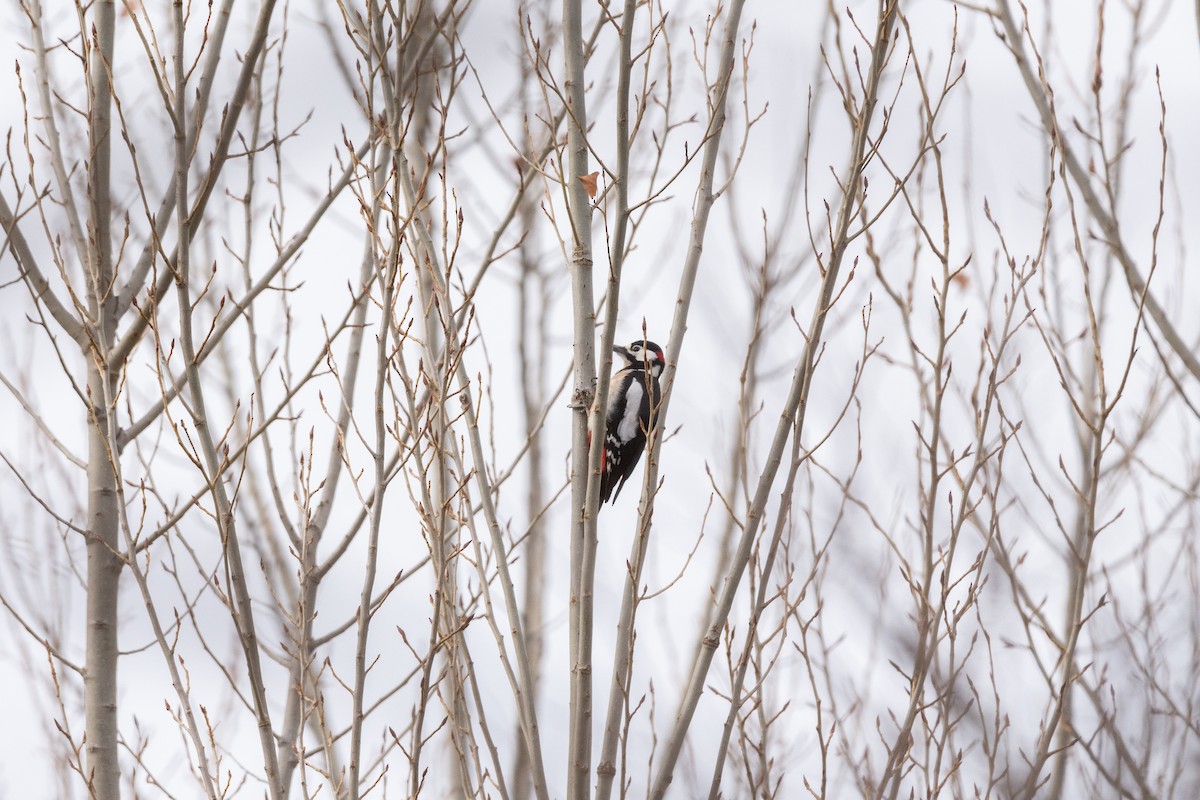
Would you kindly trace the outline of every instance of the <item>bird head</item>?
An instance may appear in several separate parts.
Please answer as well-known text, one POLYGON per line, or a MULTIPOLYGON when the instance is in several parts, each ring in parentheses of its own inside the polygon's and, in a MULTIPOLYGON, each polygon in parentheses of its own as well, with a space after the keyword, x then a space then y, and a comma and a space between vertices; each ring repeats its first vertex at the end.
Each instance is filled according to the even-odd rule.
POLYGON ((626 367, 639 368, 648 368, 654 376, 660 375, 665 365, 665 358, 662 348, 655 343, 645 340, 637 340, 626 347, 619 346, 613 347, 613 352, 618 354, 626 360, 626 367))

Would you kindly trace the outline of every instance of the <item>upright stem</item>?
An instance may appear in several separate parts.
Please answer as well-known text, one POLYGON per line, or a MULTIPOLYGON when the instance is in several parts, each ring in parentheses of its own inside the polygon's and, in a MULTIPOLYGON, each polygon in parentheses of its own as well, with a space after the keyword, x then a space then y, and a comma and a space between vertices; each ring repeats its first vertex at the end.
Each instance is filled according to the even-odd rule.
MULTIPOLYGON (((521 252, 519 316, 520 331, 518 343, 523 413, 528 444, 528 481, 526 504, 529 527, 524 547, 525 581, 522 608, 525 615, 524 636, 529 662, 531 690, 536 694, 540 679, 543 644, 543 605, 546 543, 544 533, 543 511, 545 502, 542 478, 543 466, 543 437, 539 435, 543 389, 543 364, 547 361, 544 301, 545 283, 536 260, 535 218, 537 206, 533 201, 522 200, 519 213, 525 237, 521 252)), ((513 776, 512 795, 515 800, 524 800, 529 797, 531 788, 529 751, 519 720, 516 727, 517 753, 513 776)))
MULTIPOLYGON (((315 656, 312 646, 312 631, 319 589, 325 573, 318 565, 318 549, 331 516, 340 478, 344 472, 341 462, 343 441, 351 422, 358 376, 364 353, 363 341, 367 327, 368 290, 376 265, 373 233, 366 234, 358 282, 359 294, 355 304, 342 374, 342 397, 336 422, 336 432, 327 455, 323 496, 315 514, 303 531, 299 557, 300 571, 296 613, 297 623, 294 634, 297 652, 289 674, 289 690, 278 748, 284 792, 289 792, 293 772, 299 765, 297 744, 301 728, 316 706, 323 702, 313 667, 315 656)), ((370 211, 373 231, 380 220, 380 207, 384 183, 384 171, 374 166, 375 158, 369 161, 373 202, 370 211)), ((331 746, 325 749, 327 758, 337 754, 331 746)), ((251 196, 252 180, 248 180, 247 197, 251 196)), ((339 776, 334 785, 344 778, 339 776)), ((247 273, 247 290, 250 282, 247 273)))
MULTIPOLYGON (((718 800, 731 736, 743 704, 743 693, 746 676, 756 644, 762 615, 768 603, 768 589, 772 585, 771 576, 791 508, 791 499, 799 469, 804 460, 801 444, 801 432, 798 428, 793 436, 791 462, 777 512, 774 530, 754 598, 742 653, 738 661, 730 694, 730 705, 722 732, 721 744, 718 748, 710 785, 709 800, 718 800)), ((759 774, 765 778, 766 769, 759 774)))
MULTIPOLYGON (((394 203, 390 211, 392 240, 387 253, 381 255, 384 260, 382 272, 376 279, 380 295, 381 317, 376 336, 374 404, 372 417, 375 433, 372 450, 374 475, 365 570, 357 615, 350 748, 347 787, 347 796, 352 800, 359 799, 362 765, 362 730, 365 717, 364 702, 367 668, 367 648, 371 618, 371 604, 377 568, 379 534, 385 497, 387 465, 384 456, 387 432, 384 404, 389 368, 389 345, 393 317, 394 289, 399 267, 400 241, 399 212, 394 203)), ((396 154, 401 145, 396 136, 397 126, 393 106, 393 88, 386 79, 387 51, 381 44, 383 22, 378 4, 372 1, 368 6, 368 74, 372 81, 379 76, 381 94, 385 102, 385 119, 388 126, 388 160, 392 170, 391 180, 394 190, 396 154)), ((373 83, 367 101, 369 110, 374 114, 371 103, 375 87, 373 83)))
MULTIPOLYGON (((820 346, 824 323, 832 302, 839 274, 849 242, 849 230, 865 167, 870 124, 877 102, 877 92, 897 11, 897 0, 881 0, 880 23, 872 51, 862 107, 857 117, 850 157, 831 239, 831 252, 806 335, 806 344, 781 413, 768 457, 759 481, 734 558, 726 575, 713 618, 706 634, 698 643, 694 666, 685 690, 672 732, 664 745, 663 758, 651 789, 652 800, 662 800, 669 786, 723 629, 749 558, 789 433, 795 427, 798 436, 802 429, 813 369, 820 346)), ((734 29, 742 4, 736 2, 731 6, 729 27, 734 29)), ((727 34, 726 47, 731 45, 727 34)))
POLYGON ((361 592, 357 620, 352 722, 348 789, 350 800, 356 800, 360 795, 360 781, 363 708, 367 667, 367 646, 371 615, 371 604, 377 567, 378 545, 385 495, 387 468, 385 454, 387 431, 387 421, 384 414, 384 397, 388 379, 389 347, 395 281, 397 277, 399 241, 393 243, 393 256, 386 268, 380 300, 382 313, 377 335, 376 368, 376 384, 374 392, 374 409, 375 437, 373 445, 374 495, 370 511, 370 522, 366 569, 361 592))
MULTIPOLYGON (((616 216, 612 232, 604 324, 598 356, 601 365, 596 387, 596 396, 591 411, 590 429, 599 430, 604 423, 608 398, 608 379, 611 374, 613 349, 619 306, 621 277, 630 215, 628 185, 629 159, 629 110, 632 37, 637 0, 626 0, 621 19, 621 32, 616 103, 616 165, 614 179, 616 199, 616 216)), ((588 511, 598 508, 601 477, 601 460, 604 449, 603 437, 596 436, 591 442, 588 465, 588 511)), ((587 515, 588 541, 595 541, 598 512, 587 515)), ((584 574, 584 581, 590 585, 594 576, 584 574)), ((594 559, 584 567, 594 570, 594 559)))
MULTIPOLYGON (((714 201, 714 176, 726 119, 726 103, 733 72, 734 54, 744 0, 734 0, 727 12, 717 79, 713 92, 710 117, 706 126, 700 178, 695 198, 688 248, 683 266, 667 348, 666 363, 662 380, 662 397, 657 400, 657 419, 655 429, 650 432, 645 476, 633 552, 624 588, 617 632, 617 641, 600 765, 598 771, 597 796, 606 800, 611 795, 615 769, 614 761, 620 728, 619 720, 631 666, 638 587, 648 548, 657 482, 658 456, 664 419, 666 415, 698 270, 710 213, 714 201)), ((628 57, 627 42, 622 42, 622 57, 628 57)))
MULTIPOLYGON (((610 253, 610 265, 602 343, 599 353, 602 363, 592 415, 591 429, 599 431, 604 424, 608 400, 609 378, 611 374, 613 348, 619 304, 620 284, 629 218, 628 180, 630 143, 629 138, 629 107, 632 64, 632 37, 637 1, 626 0, 622 14, 616 109, 616 130, 617 148, 615 186, 617 200, 616 217, 610 253)), ((623 702, 625 669, 614 669, 597 772, 596 797, 609 798, 616 771, 615 762, 617 743, 616 728, 623 702)), ((604 446, 603 437, 596 436, 592 442, 589 457, 587 505, 588 510, 598 508, 602 457, 604 446)), ((594 584, 594 556, 585 566, 584 583, 589 586, 594 584)), ((596 514, 589 517, 587 541, 596 542, 596 514)), ((633 642, 619 639, 617 658, 621 658, 633 642)), ((640 548, 639 566, 644 557, 644 548, 640 548)))
POLYGON ((563 25, 568 123, 568 166, 564 172, 573 242, 571 265, 574 336, 574 387, 572 395, 572 453, 570 557, 571 563, 570 634, 571 685, 567 800, 585 800, 590 793, 592 701, 591 658, 592 630, 592 584, 583 578, 592 575, 595 555, 595 536, 588 536, 588 518, 594 511, 587 506, 588 484, 588 415, 596 389, 595 338, 595 313, 592 281, 591 206, 581 178, 588 173, 587 130, 580 0, 563 0, 563 25))
POLYGON ((115 449, 107 437, 111 412, 105 398, 116 398, 111 386, 119 366, 109 361, 117 320, 114 294, 110 226, 111 207, 110 170, 112 85, 110 67, 114 53, 114 0, 96 2, 87 51, 90 57, 89 112, 87 301, 92 320, 84 353, 87 362, 89 406, 88 460, 87 621, 84 683, 86 772, 90 796, 98 800, 118 800, 120 793, 120 771, 118 755, 117 695, 119 578, 123 564, 118 552, 119 521, 114 468, 115 449))
MULTIPOLYGON (((529 755, 533 790, 538 800, 549 800, 542 754, 530 665, 521 615, 511 574, 506 547, 494 503, 494 488, 487 474, 487 465, 478 429, 478 419, 472 399, 472 385, 461 357, 455 369, 459 386, 458 393, 469 432, 468 441, 474 462, 473 470, 482 509, 491 536, 499 587, 503 595, 519 673, 519 680, 512 685, 529 755)), ((414 224, 412 229, 418 240, 417 248, 418 257, 427 263, 440 304, 445 309, 452 308, 449 292, 426 221, 419 212, 422 200, 412 179, 412 173, 402 147, 397 152, 400 159, 398 174, 414 224)), ((462 338, 455 315, 446 312, 446 338, 454 342, 461 342, 462 338)), ((503 650, 503 641, 497 642, 503 650)))
POLYGON ((29 0, 28 9, 33 49, 37 62, 36 77, 42 118, 45 129, 45 139, 50 151, 52 167, 63 203, 63 209, 78 253, 88 252, 88 242, 79 219, 77 206, 62 148, 63 139, 57 124, 54 104, 51 99, 50 75, 45 39, 43 14, 40 0, 29 0))
POLYGON ((207 413, 205 394, 199 371, 193 331, 193 305, 190 299, 190 244, 194 222, 187 203, 189 188, 188 182, 191 151, 187 146, 186 121, 187 82, 183 55, 182 0, 175 0, 176 21, 179 28, 176 38, 174 104, 175 134, 174 184, 176 195, 175 205, 178 230, 174 275, 180 315, 179 342, 190 400, 189 410, 204 464, 205 475, 217 515, 217 526, 225 552, 225 560, 233 602, 231 613, 246 663, 251 699, 256 719, 266 777, 268 795, 273 800, 282 800, 283 794, 275 736, 268 706, 252 604, 241 554, 235 515, 223 476, 228 462, 218 452, 207 413))

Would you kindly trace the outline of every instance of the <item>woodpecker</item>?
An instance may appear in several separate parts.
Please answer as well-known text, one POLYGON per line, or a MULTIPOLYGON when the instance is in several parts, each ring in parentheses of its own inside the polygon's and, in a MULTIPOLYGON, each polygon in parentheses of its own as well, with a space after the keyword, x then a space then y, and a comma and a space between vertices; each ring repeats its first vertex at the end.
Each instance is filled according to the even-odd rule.
POLYGON ((613 351, 624 359, 625 365, 612 375, 609 387, 606 415, 605 447, 601 467, 600 504, 616 498, 641 457, 657 406, 661 399, 659 378, 665 365, 663 350, 653 342, 638 340, 626 347, 614 346, 613 351))

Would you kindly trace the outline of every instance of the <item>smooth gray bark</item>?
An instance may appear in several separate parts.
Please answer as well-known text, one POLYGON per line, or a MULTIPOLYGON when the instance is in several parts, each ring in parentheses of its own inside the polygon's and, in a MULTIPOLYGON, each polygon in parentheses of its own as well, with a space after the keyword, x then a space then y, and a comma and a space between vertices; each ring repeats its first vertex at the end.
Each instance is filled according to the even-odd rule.
POLYGON ((119 582, 122 564, 118 551, 119 522, 110 423, 114 403, 113 380, 118 368, 108 360, 116 328, 116 306, 111 289, 113 272, 110 225, 110 166, 112 89, 109 70, 113 55, 115 9, 113 0, 97 2, 91 24, 94 31, 90 52, 89 118, 87 304, 92 319, 84 351, 88 377, 88 469, 87 614, 84 686, 86 757, 84 768, 90 795, 97 800, 116 800, 120 794, 117 702, 119 582))

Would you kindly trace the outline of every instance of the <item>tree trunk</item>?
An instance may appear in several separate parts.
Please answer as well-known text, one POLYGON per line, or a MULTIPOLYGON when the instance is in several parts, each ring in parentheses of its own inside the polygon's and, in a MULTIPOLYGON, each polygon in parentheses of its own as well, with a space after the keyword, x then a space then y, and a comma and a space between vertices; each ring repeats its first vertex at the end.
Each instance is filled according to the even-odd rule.
POLYGON ((87 276, 88 305, 92 321, 84 356, 87 361, 89 402, 88 469, 87 613, 85 683, 86 776, 90 795, 97 800, 116 800, 120 792, 117 711, 118 620, 119 581, 122 563, 118 553, 118 510, 113 459, 117 457, 110 434, 110 415, 115 405, 112 389, 115 367, 107 362, 116 327, 116 310, 112 287, 113 266, 110 245, 110 213, 111 83, 108 75, 114 48, 114 0, 98 1, 92 22, 89 134, 88 187, 89 210, 87 276))
POLYGON ((87 629, 85 677, 86 755, 85 772, 92 796, 98 800, 114 800, 119 797, 119 769, 117 751, 118 588, 122 562, 116 553, 118 542, 118 515, 114 476, 105 432, 108 421, 105 386, 108 377, 92 361, 89 365, 89 390, 92 402, 89 436, 88 470, 87 629))

